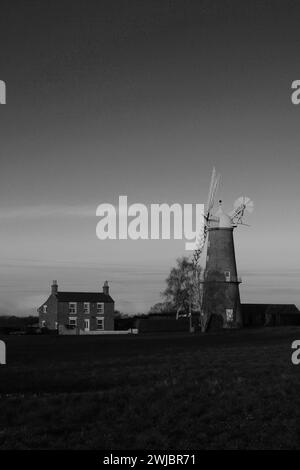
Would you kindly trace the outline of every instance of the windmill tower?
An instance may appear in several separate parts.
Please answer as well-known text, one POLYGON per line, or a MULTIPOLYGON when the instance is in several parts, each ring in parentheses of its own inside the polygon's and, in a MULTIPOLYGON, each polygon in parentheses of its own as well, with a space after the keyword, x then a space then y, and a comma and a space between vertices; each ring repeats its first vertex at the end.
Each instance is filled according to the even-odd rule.
POLYGON ((200 286, 198 299, 198 303, 200 310, 200 320, 202 332, 209 329, 232 328, 238 328, 242 327, 242 323, 239 288, 240 280, 237 273, 233 234, 234 229, 239 224, 243 224, 243 218, 245 211, 252 212, 253 208, 253 203, 249 198, 241 197, 235 202, 234 209, 229 215, 223 211, 221 200, 217 211, 213 213, 215 196, 220 182, 220 175, 216 175, 215 168, 213 170, 206 210, 204 215, 205 219, 204 230, 197 249, 193 256, 195 268, 199 262, 201 254, 206 250, 204 273, 200 281, 200 286))

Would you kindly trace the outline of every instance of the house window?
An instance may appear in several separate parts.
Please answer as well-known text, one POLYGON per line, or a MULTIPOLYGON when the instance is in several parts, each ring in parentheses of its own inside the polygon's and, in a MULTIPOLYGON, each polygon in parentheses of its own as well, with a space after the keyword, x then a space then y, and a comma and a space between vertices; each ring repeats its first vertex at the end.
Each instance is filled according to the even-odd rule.
POLYGON ((225 274, 225 278, 226 282, 230 282, 230 271, 225 271, 224 274, 225 274))
POLYGON ((226 309, 226 321, 228 322, 232 322, 233 320, 233 309, 226 309))
POLYGON ((44 319, 41 323, 41 327, 43 328, 46 327, 46 322, 44 319))
POLYGON ((43 308, 43 313, 47 313, 47 305, 44 305, 43 308))
POLYGON ((104 303, 97 303, 97 313, 100 314, 104 313, 104 303))
POLYGON ((77 325, 77 318, 75 317, 69 317, 69 326, 76 327, 77 325))
POLYGON ((77 303, 75 302, 70 302, 69 305, 69 313, 74 314, 78 313, 77 312, 77 303))
POLYGON ((97 322, 96 327, 97 325, 97 330, 104 330, 104 318, 102 317, 97 317, 97 322))
POLYGON ((85 314, 89 314, 90 312, 90 303, 88 302, 84 302, 84 312, 85 314))

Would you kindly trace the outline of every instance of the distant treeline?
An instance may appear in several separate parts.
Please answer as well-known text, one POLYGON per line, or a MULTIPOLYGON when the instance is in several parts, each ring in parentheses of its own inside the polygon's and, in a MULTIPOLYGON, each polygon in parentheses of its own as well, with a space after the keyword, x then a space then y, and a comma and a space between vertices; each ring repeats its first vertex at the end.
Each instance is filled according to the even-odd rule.
POLYGON ((114 322, 115 330, 127 330, 136 328, 138 318, 147 317, 147 315, 143 314, 129 315, 120 313, 119 311, 115 312, 115 318, 114 322))
POLYGON ((25 331, 38 325, 38 317, 36 316, 19 317, 15 316, 4 315, 0 316, 0 332, 5 333, 16 331, 25 331))
POLYGON ((157 320, 175 320, 176 316, 176 312, 171 311, 167 312, 154 312, 156 313, 150 312, 145 314, 143 313, 134 314, 134 315, 123 314, 119 312, 115 312, 115 319, 114 323, 115 327, 115 330, 126 330, 138 328, 140 324, 140 320, 147 319, 152 320, 156 319, 157 320))

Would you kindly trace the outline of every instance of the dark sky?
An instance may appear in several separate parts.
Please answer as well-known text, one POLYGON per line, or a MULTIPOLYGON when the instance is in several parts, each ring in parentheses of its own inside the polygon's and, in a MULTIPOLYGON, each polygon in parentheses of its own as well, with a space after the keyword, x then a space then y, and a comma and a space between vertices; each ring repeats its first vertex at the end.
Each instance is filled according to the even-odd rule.
POLYGON ((176 257, 184 253, 183 243, 151 242, 101 242, 95 238, 95 208, 102 202, 117 203, 119 194, 127 194, 131 202, 205 203, 211 169, 214 164, 222 175, 221 193, 226 209, 230 210, 235 199, 244 193, 255 201, 255 211, 251 216, 251 228, 236 231, 238 267, 245 274, 244 299, 272 301, 275 292, 277 301, 300 302, 297 284, 299 280, 299 180, 300 108, 291 104, 291 82, 300 78, 300 9, 296 1, 182 1, 45 1, 1 2, 0 29, 0 78, 7 83, 7 104, 0 107, 0 200, 2 268, 1 272, 2 308, 21 308, 25 292, 28 299, 26 308, 44 296, 45 289, 52 278, 57 278, 69 288, 93 289, 109 275, 114 283, 116 298, 121 296, 124 308, 131 309, 138 303, 140 310, 157 301, 170 265, 176 257), (11 292, 19 292, 18 302, 11 306, 11 292), (259 281, 254 273, 267 272, 268 276, 259 281), (136 285, 142 276, 145 283, 136 290, 136 285), (74 265, 82 270, 68 272, 74 265), (120 266, 125 270, 120 281, 120 266))

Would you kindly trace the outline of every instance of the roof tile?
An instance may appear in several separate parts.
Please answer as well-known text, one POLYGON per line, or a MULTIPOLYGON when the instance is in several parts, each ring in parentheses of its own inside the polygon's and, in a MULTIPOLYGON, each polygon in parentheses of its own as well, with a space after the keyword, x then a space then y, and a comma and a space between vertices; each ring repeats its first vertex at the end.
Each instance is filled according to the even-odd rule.
POLYGON ((100 302, 109 303, 113 303, 114 301, 110 295, 107 295, 103 293, 95 292, 60 292, 60 290, 57 294, 57 298, 59 302, 88 302, 93 303, 100 302))

